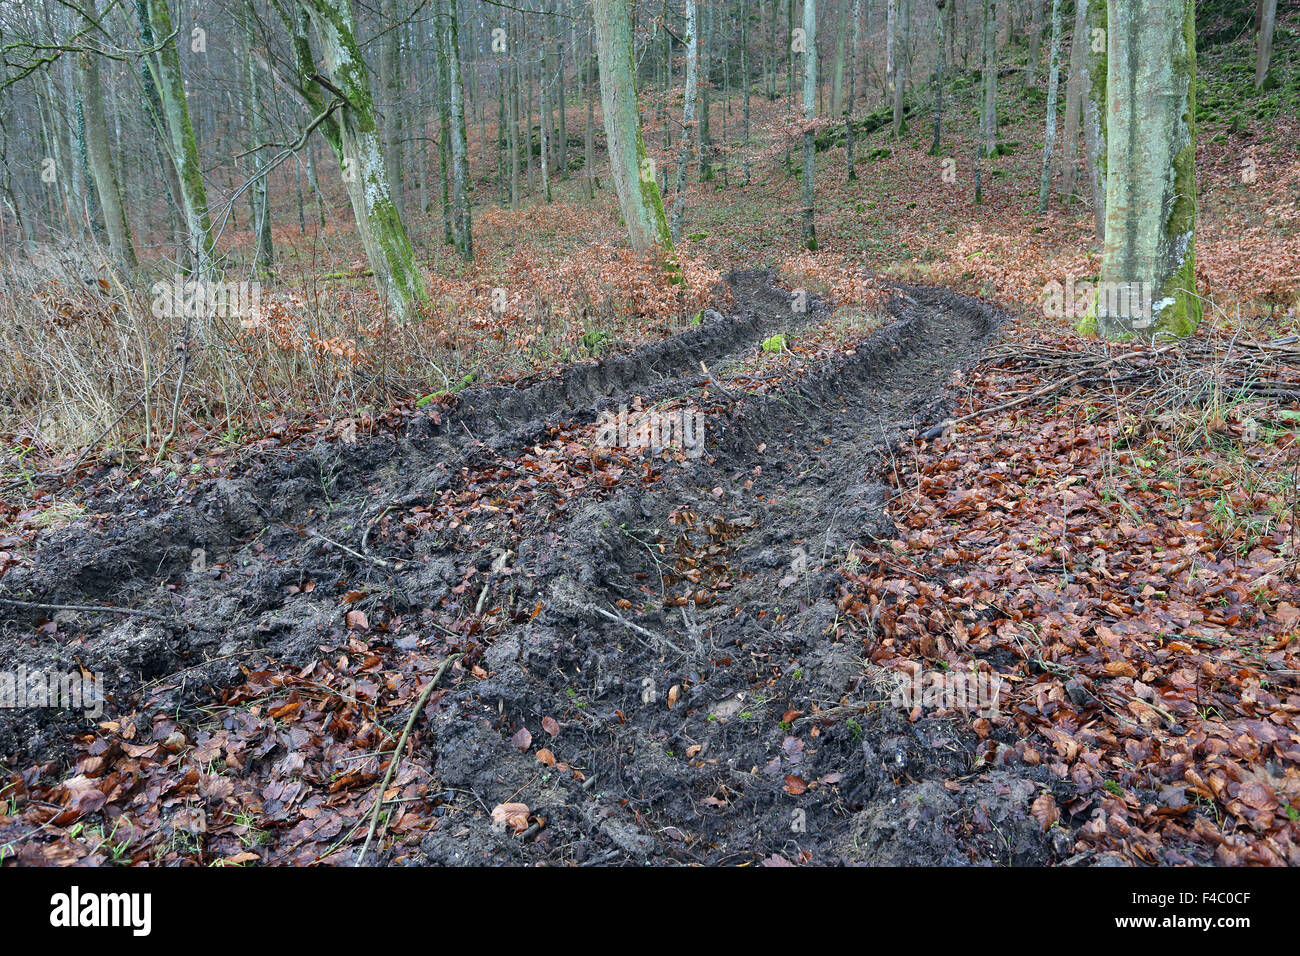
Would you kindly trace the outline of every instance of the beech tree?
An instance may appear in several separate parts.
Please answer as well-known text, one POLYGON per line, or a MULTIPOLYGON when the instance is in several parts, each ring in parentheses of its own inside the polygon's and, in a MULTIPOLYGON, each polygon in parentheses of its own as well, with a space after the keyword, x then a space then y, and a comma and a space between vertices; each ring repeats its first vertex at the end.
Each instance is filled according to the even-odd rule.
POLYGON ((1049 86, 1047 104, 1047 117, 1038 206, 1039 213, 1046 213, 1049 204, 1053 154, 1056 132, 1061 30, 1060 0, 1052 0, 1051 15, 1051 26, 1052 30, 1049 69, 1049 86))
POLYGON ((997 92, 998 69, 996 5, 993 0, 983 0, 982 42, 983 58, 982 106, 981 121, 981 149, 986 156, 995 156, 998 151, 997 92))
POLYGON ((1107 68, 1106 47, 1107 3, 1102 0, 1086 0, 1087 6, 1086 14, 1088 49, 1082 101, 1086 165, 1094 217, 1094 231, 1098 240, 1104 240, 1106 219, 1105 204, 1106 159, 1107 155, 1106 132, 1107 105, 1106 100, 1107 68))
POLYGON ((684 211, 686 178, 691 156, 693 136, 698 136, 698 128, 695 119, 695 108, 698 80, 698 31, 696 0, 687 0, 685 30, 686 56, 684 101, 681 139, 675 181, 671 233, 674 242, 680 240, 684 211))
POLYGON ((1202 307, 1196 293, 1194 251, 1196 197, 1195 174, 1195 78, 1196 72, 1194 0, 1109 0, 1106 232, 1099 291, 1094 311, 1098 329, 1108 337, 1156 333, 1189 334, 1199 322, 1202 307))
POLYGON ((814 191, 815 159, 815 137, 813 126, 817 113, 816 0, 804 0, 803 25, 805 47, 803 87, 803 109, 806 128, 803 137, 802 195, 803 201, 802 226, 802 235, 805 246, 810 250, 816 250, 814 191))
POLYGON ((631 14, 627 0, 592 0, 600 73, 600 86, 611 173, 625 225, 634 251, 644 253, 656 247, 669 252, 673 244, 652 162, 648 157, 642 134, 636 95, 631 14))
POLYGON ((189 252, 194 272, 200 278, 207 278, 214 268, 213 257, 214 242, 205 186, 179 58, 168 0, 145 0, 151 31, 159 46, 156 54, 148 61, 160 97, 167 150, 177 174, 189 252))
POLYGON ((338 158, 360 236, 381 295, 401 320, 414 317, 417 306, 427 298, 425 285, 388 183, 369 77, 356 37, 350 0, 299 0, 320 44, 325 75, 316 73, 305 33, 299 30, 295 38, 301 89, 321 112, 337 105, 336 119, 320 127, 338 158), (329 102, 318 90, 331 94, 329 102))
POLYGON ((1256 42, 1257 50, 1255 76, 1255 85, 1257 89, 1263 86, 1269 70, 1276 17, 1277 0, 1260 0, 1258 10, 1259 19, 1256 42))
MULTIPOLYGON (((109 144, 98 55, 92 50, 83 50, 78 55, 78 74, 83 144, 88 167, 93 178, 94 188, 112 256, 122 265, 134 267, 137 261, 125 212, 116 167, 109 144)), ((90 43, 97 44, 103 39, 94 34, 99 29, 95 0, 88 0, 85 34, 90 43)))

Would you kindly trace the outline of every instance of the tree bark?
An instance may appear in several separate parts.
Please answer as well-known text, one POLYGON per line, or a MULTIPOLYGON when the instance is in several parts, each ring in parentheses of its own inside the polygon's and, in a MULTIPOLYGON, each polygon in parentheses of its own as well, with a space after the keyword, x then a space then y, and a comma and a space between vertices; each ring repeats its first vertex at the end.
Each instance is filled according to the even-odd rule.
MULTIPOLYGON (((102 217, 112 256, 118 263, 133 269, 137 263, 129 226, 125 214, 118 178, 109 144, 98 58, 96 54, 81 52, 78 57, 83 132, 87 161, 94 183, 99 212, 102 217)), ((90 0, 88 11, 92 16, 96 16, 96 2, 90 0)), ((91 222, 95 222, 92 209, 91 222)))
POLYGON ((981 148, 986 156, 995 156, 998 151, 997 95, 998 65, 997 61, 996 6, 993 0, 983 0, 983 23, 982 28, 983 44, 983 79, 981 133, 981 148))
POLYGON ((473 259, 472 220, 469 177, 464 85, 461 67, 458 0, 445 0, 446 13, 444 29, 448 54, 451 138, 453 226, 455 246, 463 261, 469 261, 473 259))
POLYGON ((335 135, 330 140, 339 161, 360 237, 373 271, 379 293, 403 322, 415 317, 419 305, 427 299, 427 292, 403 223, 392 198, 384 162, 371 91, 370 80, 356 39, 350 0, 301 0, 320 42, 327 82, 341 93, 345 106, 339 111, 335 135))
POLYGON ((1102 2, 1102 0, 1076 0, 1075 16, 1067 81, 1065 114, 1063 124, 1061 167, 1063 177, 1061 195, 1064 202, 1069 203, 1075 199, 1078 174, 1078 133, 1082 114, 1083 88, 1086 77, 1087 52, 1090 41, 1087 24, 1087 12, 1090 2, 1102 2))
POLYGON ((1085 85, 1083 101, 1086 168, 1093 208, 1095 236, 1099 240, 1104 240, 1106 215, 1105 203, 1106 155, 1106 112, 1107 57, 1106 52, 1107 3, 1102 0, 1090 0, 1087 12, 1087 36, 1088 48, 1085 85))
POLYGON ((1195 286, 1194 251, 1195 209, 1195 28, 1193 0, 1109 0, 1107 215, 1105 248, 1095 312, 1097 328, 1108 337, 1160 333, 1183 335, 1195 330, 1202 310, 1195 286))
POLYGON ((635 252, 643 254, 657 247, 666 252, 672 250, 672 241, 659 190, 643 139, 636 97, 632 24, 627 0, 593 0, 593 12, 599 57, 602 104, 612 178, 631 245, 635 252))
POLYGON ((1053 152, 1056 135, 1057 109, 1059 78, 1061 30, 1060 0, 1052 0, 1051 15, 1051 43, 1049 59, 1049 80, 1044 151, 1038 203, 1038 210, 1040 214, 1047 212, 1050 198, 1053 152))
POLYGON ((379 71, 383 92, 383 140, 387 174, 395 205, 400 215, 405 217, 406 207, 403 180, 404 159, 402 138, 403 130, 401 102, 401 33, 397 27, 398 13, 396 0, 383 0, 381 7, 380 28, 382 32, 380 39, 380 64, 379 71))
MULTIPOLYGON (((246 0, 243 10, 246 59, 246 77, 248 101, 249 133, 254 148, 260 144, 263 137, 261 85, 257 67, 257 59, 251 54, 256 42, 255 27, 255 15, 251 0, 246 0)), ((260 271, 269 268, 274 258, 266 176, 256 177, 250 188, 256 241, 255 265, 260 271)), ((255 168, 260 161, 254 156, 251 163, 255 168)))
POLYGON ((1255 77, 1255 85, 1258 90, 1264 83, 1269 70, 1276 17, 1277 0, 1261 0, 1259 11, 1259 23, 1257 35, 1257 51, 1255 77))
POLYGON ((676 174, 671 230, 673 241, 680 241, 684 214, 687 171, 691 158, 693 135, 697 129, 695 122, 695 107, 698 78, 698 22, 696 0, 687 0, 685 32, 686 52, 685 82, 682 132, 676 174))
POLYGON ((945 0, 936 0, 936 28, 938 56, 936 61, 935 98, 933 132, 932 142, 929 151, 929 155, 936 156, 940 154, 943 108, 944 63, 944 12, 945 0))
POLYGON ((854 0, 839 0, 837 21, 835 54, 833 66, 830 115, 837 118, 843 115, 844 106, 843 85, 845 65, 847 33, 846 27, 847 3, 854 0))
POLYGON ((167 147, 177 172, 193 270, 200 279, 207 278, 213 271, 213 238, 204 181, 176 43, 172 38, 174 31, 168 0, 148 0, 148 14, 153 35, 162 46, 151 62, 162 106, 162 117, 167 137, 167 147))
POLYGON ((806 249, 816 251, 814 178, 815 172, 815 137, 812 125, 816 119, 817 63, 816 36, 816 0, 804 0, 803 27, 807 46, 803 82, 803 109, 806 128, 803 138, 802 196, 803 201, 802 236, 806 249))
POLYGON ((893 110, 892 125, 893 135, 896 140, 906 128, 904 112, 906 90, 910 65, 910 28, 912 0, 901 0, 898 21, 898 39, 895 54, 895 69, 893 85, 893 110))

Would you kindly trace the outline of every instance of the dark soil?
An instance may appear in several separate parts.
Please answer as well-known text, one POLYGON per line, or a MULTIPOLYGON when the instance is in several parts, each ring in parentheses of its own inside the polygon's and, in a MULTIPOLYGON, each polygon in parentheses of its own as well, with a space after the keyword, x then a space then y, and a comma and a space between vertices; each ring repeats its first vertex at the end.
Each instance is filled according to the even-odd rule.
MULTIPOLYGON (((889 306, 893 322, 774 395, 711 389, 705 457, 667 461, 646 478, 592 486, 581 495, 541 494, 514 517, 426 533, 405 518, 475 484, 518 479, 517 457, 639 395, 646 403, 702 394, 708 368, 755 353, 763 338, 827 318, 821 302, 800 316, 768 272, 733 274, 729 315, 707 311, 700 326, 631 353, 572 367, 532 385, 466 390, 451 409, 431 410, 391 436, 281 450, 245 477, 141 492, 106 491, 90 502, 87 520, 48 534, 31 561, 0 580, 0 597, 51 604, 108 605, 151 612, 162 619, 0 606, 0 660, 7 667, 103 672, 108 694, 107 717, 133 717, 147 736, 152 714, 166 713, 193 737, 211 718, 207 708, 251 669, 301 669, 348 646, 347 610, 401 616, 400 628, 367 638, 387 654, 429 660, 424 679, 450 649, 467 654, 447 675, 408 761, 424 765, 439 789, 437 823, 399 856, 406 863, 676 863, 1033 864, 1055 858, 1028 806, 1051 776, 976 766, 970 724, 908 717, 868 677, 871 630, 839 613, 840 567, 854 543, 893 535, 882 472, 907 436, 946 418, 945 388, 996 334, 1000 316, 986 304, 933 289, 900 288, 889 306), (502 802, 525 802, 539 824, 521 836, 493 824, 488 811, 502 802), (567 767, 546 767, 535 753, 549 746, 567 767), (523 727, 534 741, 524 752, 511 741, 523 727), (558 736, 543 730, 543 717, 557 721, 558 736), (52 616, 56 637, 39 629, 52 616)), ((0 753, 12 772, 42 764, 68 774, 86 718, 54 710, 0 711, 0 753)), ((360 846, 360 837, 330 862, 347 862, 360 846)), ((381 863, 398 855, 385 846, 369 858, 381 863)))

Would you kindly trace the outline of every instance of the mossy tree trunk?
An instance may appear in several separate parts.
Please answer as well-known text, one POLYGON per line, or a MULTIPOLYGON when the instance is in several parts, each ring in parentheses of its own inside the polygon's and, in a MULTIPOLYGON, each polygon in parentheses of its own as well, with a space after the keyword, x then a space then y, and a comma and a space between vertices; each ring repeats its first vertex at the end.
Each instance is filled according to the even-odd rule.
POLYGON ((177 173, 193 271, 201 280, 213 272, 213 237, 205 187, 176 42, 172 38, 175 31, 169 8, 169 0, 147 0, 149 20, 153 35, 161 46, 150 62, 161 103, 163 125, 167 140, 167 148, 177 173))
POLYGON ((627 0, 592 0, 600 71, 601 95, 611 174, 632 248, 639 254, 657 248, 665 252, 672 250, 672 241, 656 177, 643 140, 636 96, 631 15, 627 0))
POLYGON ((1194 248, 1196 196, 1195 177, 1195 31, 1194 0, 1109 0, 1106 240, 1095 312, 1097 328, 1108 337, 1162 333, 1181 335, 1194 331, 1202 310, 1195 289, 1194 248))
MULTIPOLYGON (((94 184, 94 193, 107 235, 111 254, 119 264, 134 268, 137 262, 109 142, 104 108, 102 84, 97 53, 81 52, 78 57, 78 80, 81 114, 79 118, 81 134, 84 138, 85 155, 94 184)), ((92 1, 88 7, 89 16, 96 17, 96 4, 92 1)), ((92 207, 92 228, 96 221, 92 207)))
POLYGON ((360 236, 382 297, 402 321, 415 317, 417 306, 427 298, 426 288, 389 187, 368 74, 356 39, 350 0, 301 0, 319 41, 329 91, 345 100, 335 125, 324 130, 338 158, 360 236))
POLYGON ((1088 0, 1086 17, 1088 50, 1086 61, 1085 87, 1082 106, 1085 141, 1086 166, 1093 208, 1095 236, 1100 241, 1105 238, 1106 122, 1107 109, 1106 98, 1107 68, 1106 42, 1107 4, 1103 0, 1088 0))
POLYGON ((892 133, 896 140, 906 128, 904 111, 906 90, 910 68, 910 51, 911 0, 901 0, 898 21, 898 36, 895 53, 895 70, 893 84, 893 102, 892 133))

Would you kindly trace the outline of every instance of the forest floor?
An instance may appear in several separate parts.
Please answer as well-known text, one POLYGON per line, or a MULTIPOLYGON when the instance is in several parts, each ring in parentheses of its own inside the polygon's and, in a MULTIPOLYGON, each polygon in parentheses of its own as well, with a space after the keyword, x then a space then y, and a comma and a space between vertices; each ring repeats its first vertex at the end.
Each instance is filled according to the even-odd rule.
MULTIPOLYGON (((568 182, 556 204, 479 215, 479 262, 464 269, 432 243, 429 263, 446 306, 535 282, 560 316, 441 323, 451 381, 473 371, 488 384, 349 414, 362 426, 355 442, 326 411, 277 408, 239 450, 216 449, 196 426, 162 462, 88 459, 53 492, 33 477, 2 505, 0 599, 135 613, 0 605, 0 658, 13 667, 102 673, 108 704, 96 720, 59 710, 0 711, 0 858, 17 863, 345 864, 357 860, 391 755, 422 691, 452 654, 395 767, 369 863, 1251 863, 1300 864, 1299 366, 1294 341, 1300 301, 1300 142, 1294 114, 1243 125, 1239 107, 1202 132, 1198 258, 1207 322, 1178 352, 1091 342, 1037 307, 1045 284, 1097 275, 1087 208, 1032 212, 1039 152, 1015 146, 983 167, 985 204, 971 204, 972 143, 960 76, 949 145, 955 184, 918 126, 897 143, 882 133, 860 144, 859 180, 846 182, 842 148, 819 156, 819 253, 797 248, 797 180, 781 170, 780 106, 756 99, 756 124, 772 147, 748 187, 696 184, 683 248, 693 299, 615 309, 597 331, 549 262, 626 265, 604 247, 618 230, 607 189, 591 204, 568 182), (600 416, 622 410, 704 416, 702 447, 605 448, 600 416), (899 679, 934 676, 1000 690, 987 713, 951 700, 898 701, 899 679)), ((1007 142, 1035 142, 1032 125, 1007 119, 1007 142)), ((365 298, 366 278, 351 269, 343 295, 365 298)), ((1008 94, 1008 109, 1029 108, 1038 90, 1008 94)), ((1207 89, 1226 101, 1239 77, 1207 89)))

